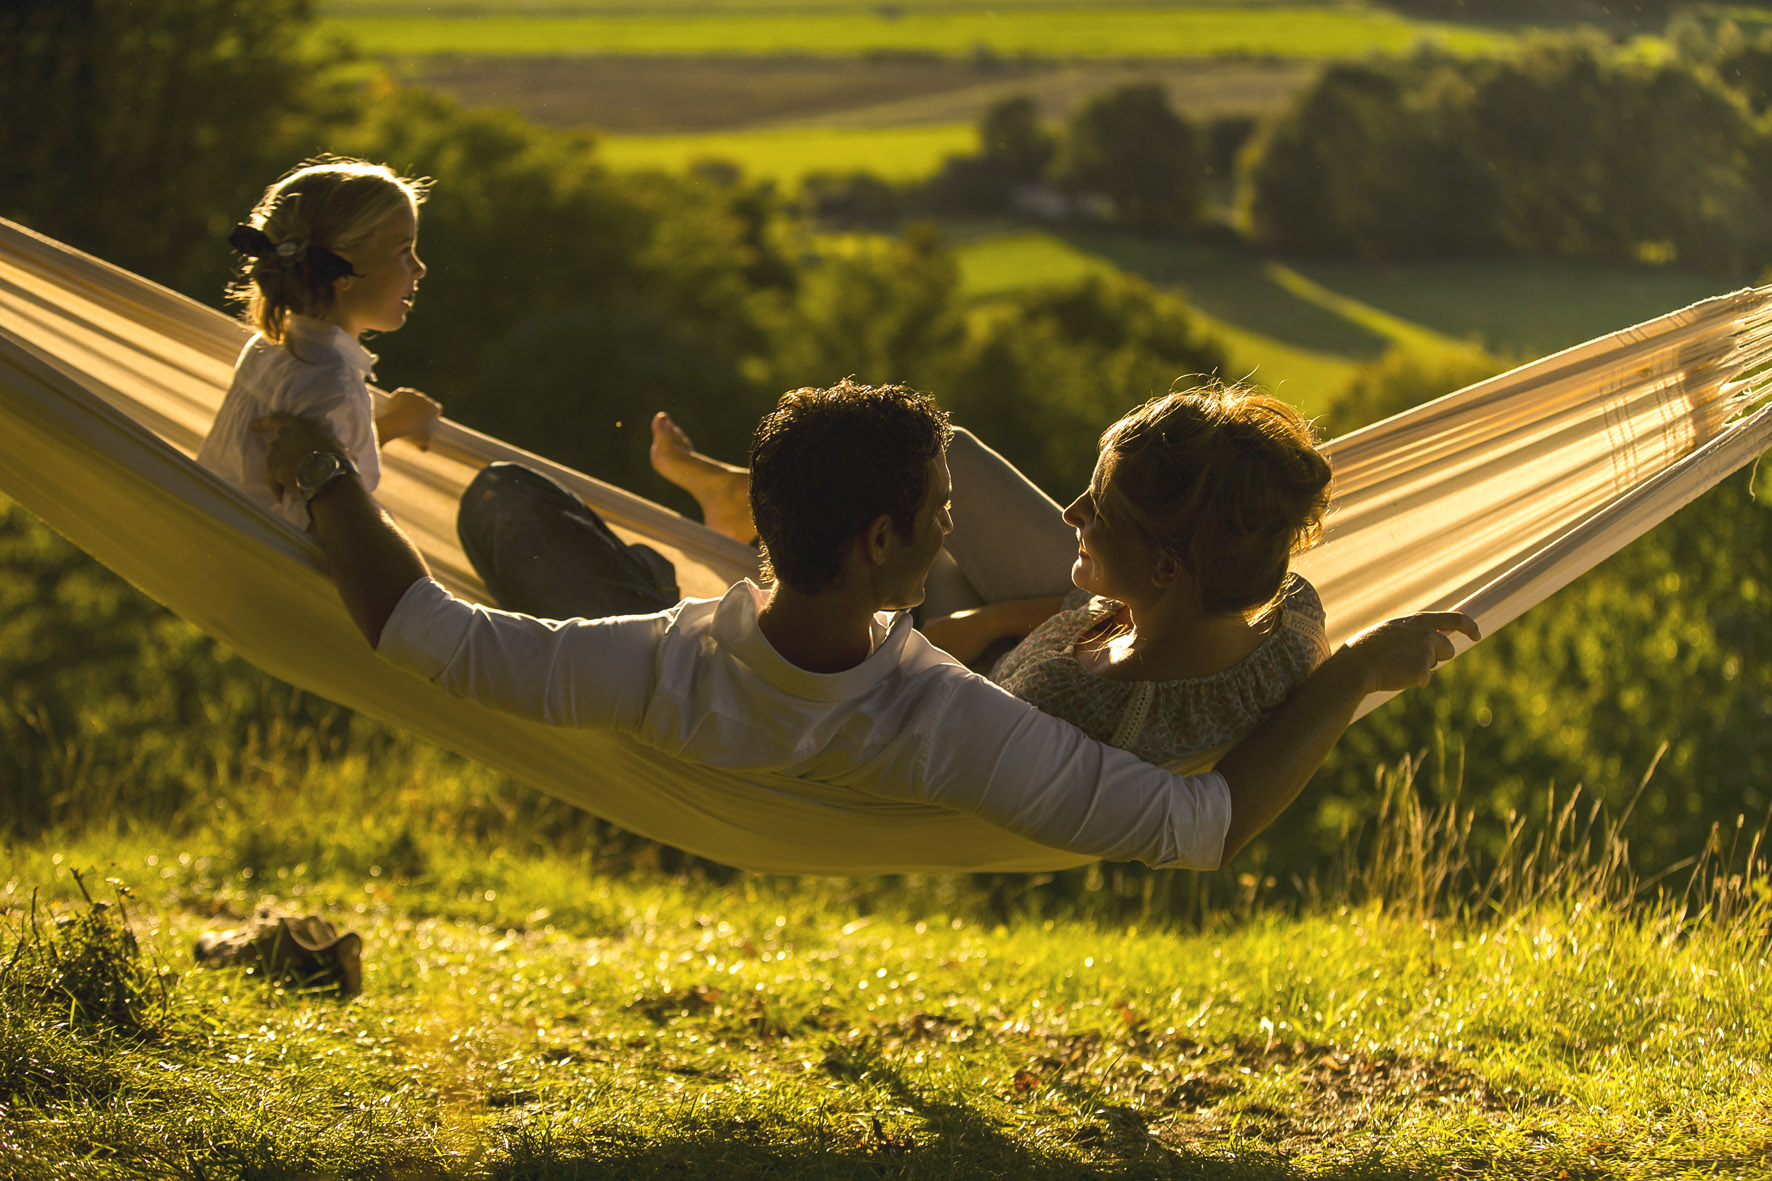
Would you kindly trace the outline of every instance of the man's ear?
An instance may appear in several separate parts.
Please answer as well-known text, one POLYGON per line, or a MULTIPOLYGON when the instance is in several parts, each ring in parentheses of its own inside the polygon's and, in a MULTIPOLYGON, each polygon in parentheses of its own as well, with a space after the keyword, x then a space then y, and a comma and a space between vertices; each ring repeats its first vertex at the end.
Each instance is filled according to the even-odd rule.
POLYGON ((869 525, 862 538, 863 550, 871 564, 877 567, 885 564, 889 553, 891 544, 898 536, 893 519, 889 514, 881 514, 869 525))

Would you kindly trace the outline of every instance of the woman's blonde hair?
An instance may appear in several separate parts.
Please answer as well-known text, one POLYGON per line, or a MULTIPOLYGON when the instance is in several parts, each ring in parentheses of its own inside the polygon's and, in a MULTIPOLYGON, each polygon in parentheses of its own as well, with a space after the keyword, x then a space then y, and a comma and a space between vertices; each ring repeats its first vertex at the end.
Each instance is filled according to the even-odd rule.
POLYGON ((1332 474, 1307 421, 1288 403, 1247 387, 1214 383, 1156 398, 1123 417, 1101 436, 1101 452, 1112 457, 1108 475, 1141 531, 1157 547, 1177 559, 1195 578, 1203 610, 1214 613, 1235 611, 1253 615, 1269 609, 1280 597, 1292 557, 1320 540, 1332 474))
POLYGON ((264 235, 261 240, 238 229, 233 240, 246 256, 226 294, 245 305, 245 320, 275 344, 285 341, 288 316, 296 314, 326 319, 334 304, 334 281, 348 270, 349 259, 393 213, 405 207, 415 210, 424 201, 430 180, 401 177, 385 166, 354 158, 324 156, 303 163, 272 184, 255 206, 246 225, 264 235), (259 241, 261 248, 256 255, 242 241, 259 241))

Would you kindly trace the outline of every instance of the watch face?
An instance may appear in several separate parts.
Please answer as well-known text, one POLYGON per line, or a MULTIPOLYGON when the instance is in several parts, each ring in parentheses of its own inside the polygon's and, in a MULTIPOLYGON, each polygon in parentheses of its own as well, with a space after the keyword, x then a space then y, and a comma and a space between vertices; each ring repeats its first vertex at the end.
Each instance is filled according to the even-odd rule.
POLYGON ((304 458, 296 473, 298 488, 304 496, 310 496, 322 486, 345 470, 345 464, 337 454, 329 452, 315 452, 304 458))

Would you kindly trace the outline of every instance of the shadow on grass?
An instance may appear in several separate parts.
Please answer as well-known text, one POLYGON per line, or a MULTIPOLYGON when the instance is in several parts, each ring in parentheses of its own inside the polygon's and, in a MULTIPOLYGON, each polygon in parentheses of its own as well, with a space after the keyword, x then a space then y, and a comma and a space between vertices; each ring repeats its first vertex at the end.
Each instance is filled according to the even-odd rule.
POLYGON ((619 1125, 557 1134, 546 1125, 509 1128, 504 1141, 510 1158, 490 1166, 485 1175, 496 1181, 550 1181, 661 1177, 820 1178, 1186 1179, 1344 1178, 1348 1181, 1411 1181, 1444 1175, 1443 1168, 1404 1169, 1371 1161, 1326 1169, 1319 1160, 1304 1168, 1257 1137, 1203 1129, 1197 1147, 1161 1142, 1149 1129, 1145 1115, 1130 1106, 1082 1104, 1073 1120, 1056 1120, 1015 1134, 1004 1122, 973 1106, 923 1093, 878 1056, 862 1053, 826 1067, 881 1094, 880 1110, 897 1128, 885 1127, 880 1114, 832 1113, 832 1119, 783 1126, 747 1119, 694 1118, 664 1137, 647 1137, 619 1125))
POLYGON ((1157 285, 1179 287, 1193 306, 1224 323, 1302 349, 1362 360, 1378 359, 1391 345, 1385 337, 1281 286, 1268 272, 1269 255, 1233 243, 1175 239, 1151 239, 1086 230, 1060 229, 1055 232, 1075 249, 1103 258, 1157 285))
POLYGON ((1472 338, 1498 354, 1528 357, 1557 351, 1744 285, 1740 277, 1626 264, 1543 259, 1454 260, 1409 264, 1366 264, 1306 259, 1287 263, 1310 280, 1389 314, 1457 339, 1472 338))

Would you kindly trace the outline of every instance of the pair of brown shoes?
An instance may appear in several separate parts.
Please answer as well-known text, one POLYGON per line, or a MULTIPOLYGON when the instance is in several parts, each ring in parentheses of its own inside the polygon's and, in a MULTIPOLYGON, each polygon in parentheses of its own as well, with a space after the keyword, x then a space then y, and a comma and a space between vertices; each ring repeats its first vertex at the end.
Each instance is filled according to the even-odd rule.
POLYGON ((194 949, 197 961, 207 966, 237 966, 261 973, 274 981, 302 987, 333 985, 341 998, 357 995, 361 990, 361 936, 354 932, 340 932, 331 923, 316 915, 298 916, 280 913, 270 906, 260 906, 246 928, 200 936, 194 949))

